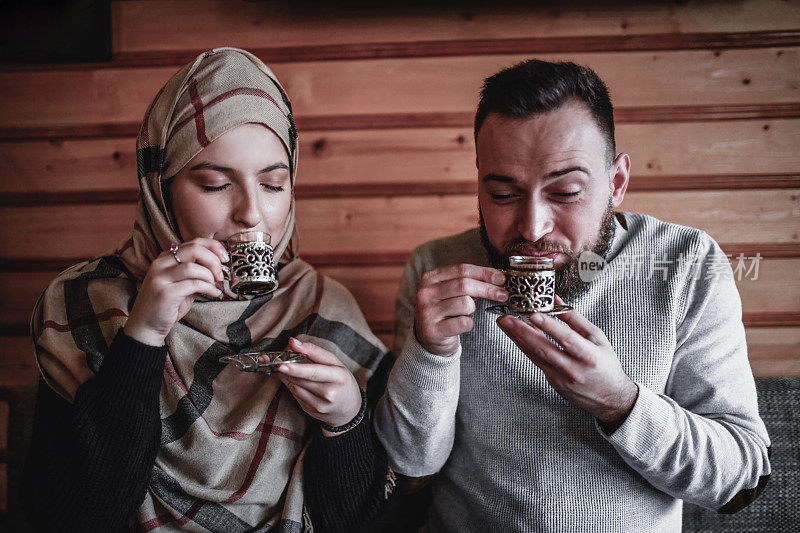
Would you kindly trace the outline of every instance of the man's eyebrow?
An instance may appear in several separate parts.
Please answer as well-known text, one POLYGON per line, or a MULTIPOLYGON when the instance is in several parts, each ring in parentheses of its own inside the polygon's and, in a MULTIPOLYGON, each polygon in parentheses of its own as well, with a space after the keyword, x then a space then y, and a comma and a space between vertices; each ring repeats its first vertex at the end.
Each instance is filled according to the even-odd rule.
POLYGON ((583 166, 577 165, 553 171, 547 174, 544 178, 554 178, 562 176, 568 174, 572 172, 581 172, 589 176, 589 170, 583 166))
POLYGON ((491 173, 486 175, 482 178, 482 182, 495 181, 502 183, 511 184, 518 182, 515 178, 509 176, 494 174, 491 173))

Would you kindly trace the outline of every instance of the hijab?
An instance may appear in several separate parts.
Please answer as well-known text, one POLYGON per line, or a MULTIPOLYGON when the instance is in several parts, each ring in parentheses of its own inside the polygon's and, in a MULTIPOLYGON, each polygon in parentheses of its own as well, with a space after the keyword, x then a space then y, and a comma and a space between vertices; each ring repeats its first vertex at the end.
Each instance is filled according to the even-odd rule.
MULTIPOLYGON (((241 531, 277 527, 276 531, 300 531, 311 527, 304 511, 302 457, 311 432, 307 416, 277 377, 246 373, 219 362, 220 357, 245 351, 285 349, 290 336, 319 345, 335 354, 355 376, 362 389, 387 350, 368 327, 353 297, 340 284, 318 273, 298 257, 293 201, 281 235, 273 238, 279 286, 272 294, 254 297, 235 295, 226 281, 222 298, 198 297, 187 315, 174 326, 165 341, 169 351, 160 391, 161 443, 145 499, 136 515, 137 528, 147 531, 241 531)), ((140 195, 131 237, 112 252, 64 271, 49 285, 35 308, 31 326, 36 360, 45 383, 71 403, 79 386, 96 375, 117 331, 123 326, 151 262, 174 243, 182 242, 168 200, 168 181, 208 144, 242 123, 262 124, 278 136, 289 154, 292 189, 297 173, 298 140, 289 99, 271 70, 253 55, 232 47, 206 51, 171 77, 147 109, 136 144, 140 195)))

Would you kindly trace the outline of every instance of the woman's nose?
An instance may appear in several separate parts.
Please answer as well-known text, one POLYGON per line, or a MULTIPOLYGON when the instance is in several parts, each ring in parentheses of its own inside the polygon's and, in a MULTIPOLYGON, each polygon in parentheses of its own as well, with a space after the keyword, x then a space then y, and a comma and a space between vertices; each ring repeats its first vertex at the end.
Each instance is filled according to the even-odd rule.
POLYGON ((256 227, 262 220, 262 215, 258 195, 256 191, 242 190, 239 195, 234 213, 234 219, 237 223, 249 228, 256 227))

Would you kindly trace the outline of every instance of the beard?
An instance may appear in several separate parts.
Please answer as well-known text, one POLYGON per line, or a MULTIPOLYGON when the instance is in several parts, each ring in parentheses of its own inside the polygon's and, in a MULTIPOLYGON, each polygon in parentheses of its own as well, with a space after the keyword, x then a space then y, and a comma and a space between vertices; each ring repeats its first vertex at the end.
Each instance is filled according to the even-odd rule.
POLYGON ((555 268, 556 281, 555 292, 565 300, 574 296, 582 290, 585 284, 579 275, 579 255, 585 251, 594 252, 605 259, 614 237, 615 230, 614 213, 610 197, 598 230, 594 238, 586 247, 578 250, 572 250, 560 244, 545 239, 541 239, 535 242, 528 241, 521 237, 514 240, 508 244, 502 252, 492 245, 487 234, 483 217, 479 206, 480 226, 479 230, 482 243, 487 252, 491 265, 495 268, 504 270, 509 268, 509 257, 513 255, 528 255, 532 252, 560 252, 568 257, 567 263, 555 268))

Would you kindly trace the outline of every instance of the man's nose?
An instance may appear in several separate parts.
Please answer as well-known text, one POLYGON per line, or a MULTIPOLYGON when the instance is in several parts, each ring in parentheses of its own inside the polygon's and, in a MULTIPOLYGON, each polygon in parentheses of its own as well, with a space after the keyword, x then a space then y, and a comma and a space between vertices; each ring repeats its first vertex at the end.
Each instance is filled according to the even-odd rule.
POLYGON ((257 226, 262 220, 261 208, 257 191, 242 190, 238 196, 233 218, 238 223, 247 228, 252 228, 257 226))
POLYGON ((551 209, 542 203, 531 200, 526 206, 518 221, 518 230, 521 236, 530 242, 535 242, 550 233, 554 227, 553 214, 551 209))

